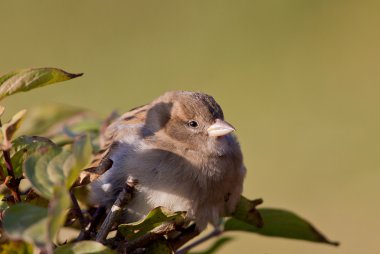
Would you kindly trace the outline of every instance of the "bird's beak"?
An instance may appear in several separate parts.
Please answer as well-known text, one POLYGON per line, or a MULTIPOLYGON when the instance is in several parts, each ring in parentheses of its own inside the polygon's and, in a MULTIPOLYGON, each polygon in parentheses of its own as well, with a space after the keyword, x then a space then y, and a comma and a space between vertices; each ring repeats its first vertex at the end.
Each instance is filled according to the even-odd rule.
POLYGON ((223 120, 217 119, 214 124, 211 125, 207 130, 209 136, 216 137, 223 136, 228 134, 235 130, 235 128, 231 125, 223 120))

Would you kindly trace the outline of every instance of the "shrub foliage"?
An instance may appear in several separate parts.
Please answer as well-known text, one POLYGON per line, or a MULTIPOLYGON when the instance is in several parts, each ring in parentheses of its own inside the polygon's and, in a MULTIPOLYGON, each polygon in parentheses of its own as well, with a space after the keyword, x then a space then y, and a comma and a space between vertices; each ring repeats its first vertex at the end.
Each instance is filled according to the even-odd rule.
MULTIPOLYGON (((256 208, 262 203, 261 199, 252 200, 242 197, 234 215, 223 219, 221 226, 202 238, 186 247, 182 247, 188 240, 196 236, 193 225, 184 225, 185 211, 170 211, 163 207, 154 208, 144 220, 133 223, 116 225, 118 213, 128 206, 128 201, 133 198, 133 181, 126 184, 126 188, 121 192, 114 205, 120 208, 107 210, 90 206, 86 203, 87 185, 101 173, 96 169, 89 171, 84 170, 90 162, 92 157, 99 149, 99 141, 105 128, 114 118, 115 114, 106 119, 101 119, 92 112, 62 105, 46 105, 30 109, 28 115, 26 109, 16 113, 8 122, 0 123, 1 128, 0 141, 1 156, 0 165, 0 223, 0 253, 45 253, 50 254, 75 253, 186 253, 200 242, 210 241, 210 247, 202 253, 214 253, 223 245, 233 240, 228 234, 231 231, 243 231, 264 236, 290 238, 334 245, 338 244, 329 240, 307 221, 294 213, 283 209, 267 208, 256 208), (176 231, 176 237, 171 236, 176 231)), ((0 99, 19 92, 24 92, 35 88, 78 77, 83 74, 72 74, 56 68, 34 68, 10 72, 0 77, 0 99)), ((3 114, 5 107, 0 107, 0 118, 3 114)))

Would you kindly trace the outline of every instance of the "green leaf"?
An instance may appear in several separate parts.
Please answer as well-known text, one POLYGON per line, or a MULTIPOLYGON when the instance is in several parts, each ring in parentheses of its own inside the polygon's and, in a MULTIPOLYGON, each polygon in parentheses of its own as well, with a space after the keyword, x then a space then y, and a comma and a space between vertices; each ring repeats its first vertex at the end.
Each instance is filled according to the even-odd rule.
POLYGON ((86 112, 83 112, 83 109, 75 107, 69 105, 50 103, 41 105, 35 106, 29 109, 22 126, 20 128, 19 132, 25 135, 39 135, 50 136, 55 134, 54 131, 56 129, 62 129, 63 124, 71 125, 70 123, 77 121, 75 120, 82 122, 86 112))
POLYGON ((264 202, 263 201, 262 199, 256 199, 251 201, 243 196, 241 196, 240 200, 233 214, 232 213, 232 217, 240 220, 255 226, 257 227, 261 227, 263 226, 263 222, 262 218, 256 207, 264 202))
POLYGON ((22 173, 22 168, 23 162, 26 158, 26 152, 25 152, 22 150, 20 150, 13 155, 11 159, 11 162, 13 166, 13 170, 16 178, 20 178, 21 177, 23 172, 22 173))
POLYGON ((60 69, 54 68, 32 68, 30 69, 24 69, 8 73, 1 77, 0 78, 0 100, 8 96, 20 92, 24 92, 36 88, 63 81, 75 78, 83 75, 82 73, 78 74, 74 74, 68 73, 60 69))
POLYGON ((11 158, 11 160, 14 170, 15 177, 18 178, 22 176, 22 172, 23 164, 27 157, 28 156, 37 151, 43 153, 43 151, 47 149, 57 147, 52 141, 48 139, 43 137, 33 136, 21 136, 17 138, 11 143, 15 152, 11 158))
POLYGON ((71 244, 67 244, 59 247, 54 250, 54 254, 114 254, 114 252, 105 246, 100 243, 93 241, 82 241, 75 243, 71 244))
POLYGON ((148 215, 143 219, 139 221, 134 223, 124 224, 119 225, 118 230, 126 237, 130 239, 134 239, 145 234, 150 231, 164 223, 173 223, 178 225, 183 223, 185 219, 186 212, 173 212, 163 207, 158 207, 150 211, 148 215))
POLYGON ((4 220, 4 229, 11 239, 18 240, 23 240, 36 245, 38 247, 44 247, 49 246, 52 241, 56 239, 57 233, 64 223, 65 221, 67 211, 71 203, 70 197, 68 191, 62 186, 56 186, 54 189, 54 194, 48 208, 44 208, 26 203, 15 204, 5 211, 4 220))
POLYGON ((24 173, 31 183, 36 192, 42 196, 48 199, 52 198, 53 194, 53 189, 55 185, 62 184, 63 179, 62 166, 61 162, 65 160, 70 154, 66 151, 59 148, 50 149, 50 150, 41 156, 40 153, 36 153, 28 157, 24 164, 24 173), (56 156, 60 159, 53 160, 56 156))
POLYGON ((66 179, 66 187, 69 189, 78 177, 80 173, 80 172, 90 161, 92 154, 92 148, 91 141, 89 135, 82 135, 75 141, 72 148, 73 158, 75 161, 75 163, 67 174, 66 179))
MULTIPOLYGON (((72 166, 71 160, 72 154, 70 154, 70 152, 66 150, 62 150, 58 155, 53 158, 51 158, 49 163, 46 169, 48 175, 45 175, 50 178, 53 183, 61 185, 65 184, 66 178, 72 166)), ((51 187, 54 188, 54 186, 51 187)))
POLYGON ((53 147, 43 155, 39 152, 35 153, 27 158, 24 164, 24 173, 31 183, 34 189, 42 196, 48 199, 53 198, 53 190, 56 185, 65 186, 68 190, 79 175, 80 172, 90 160, 92 153, 91 141, 87 135, 79 137, 74 143, 72 147, 72 152, 63 149, 58 147, 53 147))
POLYGON ((5 231, 11 239, 16 240, 23 240, 30 243, 34 244, 39 247, 44 246, 47 240, 47 234, 46 230, 47 216, 48 212, 46 208, 43 208, 25 203, 20 203, 12 206, 6 210, 4 215, 3 226, 5 231))
POLYGON ((258 209, 262 217, 264 222, 264 227, 260 228, 234 218, 227 219, 224 225, 224 231, 243 231, 255 233, 267 236, 276 237, 280 237, 292 239, 296 239, 329 244, 337 246, 340 243, 334 242, 329 240, 310 223, 308 221, 289 211, 278 209, 262 208, 264 209, 258 209))
POLYGON ((213 254, 217 252, 222 246, 233 240, 233 238, 231 237, 220 237, 206 250, 198 252, 190 252, 190 254, 213 254))
POLYGON ((56 186, 54 189, 54 194, 53 198, 50 202, 48 210, 49 217, 48 222, 48 236, 51 241, 55 241, 57 236, 58 232, 62 225, 64 225, 67 213, 67 211, 71 204, 70 196, 67 190, 62 186, 56 186))
POLYGON ((6 81, 8 79, 14 76, 19 72, 17 71, 14 71, 7 73, 2 76, 0 76, 0 85, 6 81))
POLYGON ((27 149, 29 153, 30 152, 34 152, 35 149, 40 147, 51 146, 51 147, 56 146, 51 140, 45 137, 35 136, 29 136, 23 135, 18 137, 12 141, 12 145, 15 150, 18 151, 22 149, 27 149))
POLYGON ((11 241, 1 245, 0 248, 1 249, 0 254, 33 254, 33 247, 32 245, 25 242, 19 241, 11 241))
POLYGON ((13 136, 19 127, 25 115, 26 111, 27 110, 21 110, 11 118, 11 120, 7 123, 3 124, 2 128, 1 126, 2 140, 2 149, 5 150, 9 150, 11 147, 11 141, 13 137, 13 136))

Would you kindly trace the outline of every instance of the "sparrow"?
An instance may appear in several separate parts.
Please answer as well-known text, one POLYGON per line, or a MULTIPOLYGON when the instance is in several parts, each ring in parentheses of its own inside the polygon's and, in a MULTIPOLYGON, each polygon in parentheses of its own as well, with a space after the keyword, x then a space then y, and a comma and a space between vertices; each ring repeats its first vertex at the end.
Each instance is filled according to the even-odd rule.
POLYGON ((197 229, 201 231, 210 223, 217 227, 221 218, 232 213, 235 209, 242 193, 243 183, 246 172, 240 147, 236 137, 231 133, 236 129, 225 120, 222 109, 212 96, 203 93, 184 91, 171 91, 164 94, 146 105, 135 108, 121 116, 107 127, 104 137, 104 147, 98 155, 98 165, 107 160, 112 162, 109 169, 91 184, 91 190, 90 199, 92 203, 100 206, 111 207, 118 194, 124 188, 126 180, 130 177, 137 180, 134 197, 128 204, 122 220, 126 222, 133 222, 141 219, 156 207, 161 206, 173 211, 185 211, 188 221, 195 222, 197 229))

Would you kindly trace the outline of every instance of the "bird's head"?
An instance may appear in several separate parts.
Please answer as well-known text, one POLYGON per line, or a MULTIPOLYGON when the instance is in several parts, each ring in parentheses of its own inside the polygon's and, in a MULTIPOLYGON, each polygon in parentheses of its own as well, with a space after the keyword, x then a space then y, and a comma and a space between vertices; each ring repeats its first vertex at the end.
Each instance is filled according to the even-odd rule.
POLYGON ((150 135, 154 133, 158 135, 168 136, 176 143, 187 149, 208 153, 223 154, 231 138, 231 134, 235 129, 232 125, 225 121, 222 109, 213 97, 202 93, 181 91, 175 91, 166 93, 153 102, 152 106, 147 114, 146 125, 147 126, 145 135, 150 135))

